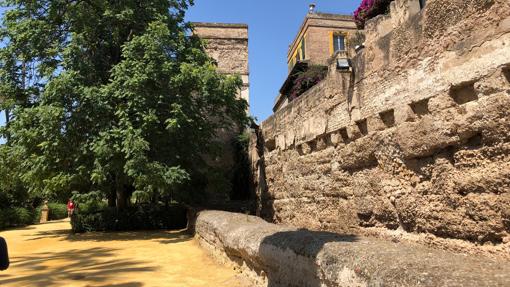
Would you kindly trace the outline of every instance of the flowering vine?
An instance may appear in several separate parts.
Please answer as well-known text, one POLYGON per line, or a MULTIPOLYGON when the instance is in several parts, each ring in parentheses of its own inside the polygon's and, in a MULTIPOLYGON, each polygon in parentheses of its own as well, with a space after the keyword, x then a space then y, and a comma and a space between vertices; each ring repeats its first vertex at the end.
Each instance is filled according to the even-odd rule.
POLYGON ((354 19, 356 24, 359 29, 364 29, 365 23, 368 20, 378 15, 387 13, 389 9, 389 5, 394 0, 362 0, 360 6, 355 10, 354 15, 354 19))

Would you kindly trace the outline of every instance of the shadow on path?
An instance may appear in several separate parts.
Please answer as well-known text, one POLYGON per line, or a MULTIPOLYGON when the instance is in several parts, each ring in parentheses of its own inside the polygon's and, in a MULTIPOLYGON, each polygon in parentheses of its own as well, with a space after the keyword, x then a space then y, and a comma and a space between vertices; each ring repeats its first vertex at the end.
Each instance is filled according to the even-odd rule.
POLYGON ((111 285, 113 284, 102 285, 98 285, 92 287, 139 287, 143 286, 143 284, 139 282, 131 282, 129 283, 117 284, 111 285))
POLYGON ((51 238, 66 240, 71 242, 88 241, 100 242, 111 241, 149 240, 158 240, 158 243, 165 244, 169 244, 185 242, 192 240, 192 237, 185 231, 142 231, 120 232, 94 232, 79 234, 74 234, 69 230, 50 230, 48 231, 40 231, 26 236, 32 237, 27 241, 32 241, 51 238))
MULTIPOLYGON (((148 262, 124 260, 119 259, 115 260, 115 249, 105 248, 93 248, 82 250, 70 250, 63 252, 51 252, 37 253, 33 255, 17 257, 12 258, 12 266, 18 271, 23 272, 0 277, 0 286, 10 284, 10 286, 61 286, 63 281, 76 281, 78 284, 80 281, 101 283, 106 282, 116 277, 121 278, 124 273, 141 272, 147 272, 154 271, 155 267, 148 267, 148 262), (22 275, 27 272, 31 275, 22 275)), ((138 282, 123 284, 116 286, 133 287, 143 286, 138 282)))

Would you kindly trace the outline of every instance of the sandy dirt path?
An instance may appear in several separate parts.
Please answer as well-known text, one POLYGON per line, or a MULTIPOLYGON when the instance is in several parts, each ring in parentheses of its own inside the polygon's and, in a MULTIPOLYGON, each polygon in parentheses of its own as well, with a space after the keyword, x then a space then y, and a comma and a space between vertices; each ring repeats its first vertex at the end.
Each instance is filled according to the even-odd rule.
POLYGON ((43 287, 60 286, 87 286, 94 287, 113 286, 118 287, 165 286, 188 287, 194 286, 221 287, 239 287, 246 286, 239 279, 235 271, 216 263, 200 248, 195 240, 183 232, 134 232, 112 233, 93 233, 74 235, 70 233, 70 225, 67 220, 0 232, 0 236, 4 237, 8 242, 11 261, 10 269, 0 273, 0 286, 39 286, 43 287))

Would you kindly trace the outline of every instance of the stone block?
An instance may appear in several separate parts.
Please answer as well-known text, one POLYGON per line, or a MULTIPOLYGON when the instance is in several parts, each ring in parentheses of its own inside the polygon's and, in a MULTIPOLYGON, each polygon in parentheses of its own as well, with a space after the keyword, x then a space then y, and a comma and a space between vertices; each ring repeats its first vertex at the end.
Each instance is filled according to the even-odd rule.
MULTIPOLYGON (((462 255, 404 243, 398 240, 388 241, 352 235, 344 235, 271 224, 257 217, 247 215, 215 211, 203 211, 198 214, 195 226, 195 236, 202 247, 207 249, 217 259, 240 270, 242 275, 254 286, 287 286, 292 287, 315 286, 394 286, 413 287, 418 285, 426 287, 441 286, 506 286, 510 281, 510 266, 477 256, 462 255)), ((300 207, 305 209, 307 204, 300 207)))

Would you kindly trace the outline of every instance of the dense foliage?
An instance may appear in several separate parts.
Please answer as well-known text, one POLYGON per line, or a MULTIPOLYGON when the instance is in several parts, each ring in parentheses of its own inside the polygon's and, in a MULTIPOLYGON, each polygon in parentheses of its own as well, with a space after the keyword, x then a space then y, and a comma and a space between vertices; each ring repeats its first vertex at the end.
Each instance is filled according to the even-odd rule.
POLYGON ((205 54, 202 42, 190 34, 190 25, 183 20, 185 11, 193 0, 37 0, 1 0, 3 7, 9 7, 3 18, 0 30, 0 37, 5 46, 0 49, 0 94, 5 98, 0 107, 12 111, 9 123, 0 133, 8 140, 8 144, 0 146, 0 196, 10 197, 12 204, 33 205, 36 198, 54 198, 64 202, 74 190, 81 194, 97 193, 111 205, 124 210, 134 197, 139 202, 167 202, 187 197, 180 195, 204 189, 203 179, 212 171, 203 159, 204 154, 222 153, 215 136, 219 129, 241 129, 247 122, 246 111, 247 103, 235 97, 242 83, 239 78, 217 74, 214 62, 205 54))
POLYGON ((142 230, 169 229, 182 229, 186 228, 187 221, 186 214, 186 210, 183 206, 177 205, 164 206, 160 205, 140 205, 128 207, 120 211, 115 208, 107 208, 99 210, 78 210, 72 217, 71 223, 73 232, 78 233, 96 231, 119 231, 142 230))
POLYGON ((289 93, 289 100, 291 101, 295 99, 305 92, 309 89, 317 84, 325 78, 327 74, 327 67, 317 65, 313 65, 308 67, 305 71, 299 72, 294 78, 291 89, 289 93))
POLYGON ((359 29, 364 29, 365 23, 368 20, 378 15, 388 13, 390 4, 394 0, 362 0, 360 5, 354 13, 354 19, 356 24, 359 29))
POLYGON ((0 230, 11 227, 18 227, 31 224, 39 219, 38 212, 35 207, 41 203, 41 201, 31 196, 27 192, 23 187, 20 180, 15 177, 15 173, 14 171, 16 163, 14 158, 9 155, 8 150, 0 146, 0 230))
MULTIPOLYGON (((29 204, 22 204, 26 207, 17 207, 13 205, 7 206, 3 205, 0 209, 0 230, 13 227, 20 227, 28 225, 35 224, 40 222, 42 205, 34 208, 29 204)), ((51 220, 58 220, 63 219, 67 217, 67 208, 66 204, 56 203, 48 203, 49 211, 48 218, 51 222, 51 220)))
POLYGON ((53 220, 58 220, 66 218, 68 215, 67 210, 67 206, 66 204, 54 203, 48 203, 49 211, 48 218, 50 221, 53 220))
POLYGON ((229 177, 232 178, 232 185, 230 197, 233 200, 246 200, 250 198, 250 185, 245 183, 252 182, 251 173, 249 154, 248 150, 249 146, 250 134, 248 133, 244 133, 234 139, 232 143, 234 151, 234 165, 232 169, 233 174, 229 177))
POLYGON ((19 207, 9 207, 0 209, 0 230, 11 227, 18 227, 28 225, 33 223, 36 219, 36 210, 19 207))

